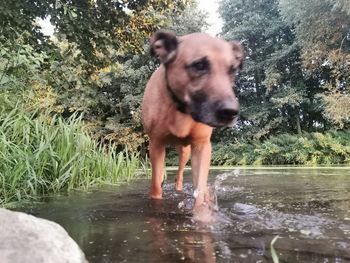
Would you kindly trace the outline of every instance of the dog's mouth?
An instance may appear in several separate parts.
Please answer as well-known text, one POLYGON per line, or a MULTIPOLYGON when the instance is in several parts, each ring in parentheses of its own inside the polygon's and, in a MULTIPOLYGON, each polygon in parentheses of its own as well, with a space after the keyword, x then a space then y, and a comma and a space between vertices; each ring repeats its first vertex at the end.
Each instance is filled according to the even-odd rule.
POLYGON ((202 107, 202 108, 195 110, 191 111, 191 115, 194 120, 208 125, 212 127, 232 127, 237 121, 239 117, 239 113, 238 111, 230 110, 207 110, 207 107, 202 107))
POLYGON ((230 127, 234 126, 234 125, 238 120, 239 116, 235 116, 232 120, 224 120, 226 121, 218 120, 213 120, 209 118, 202 118, 196 114, 191 114, 192 117, 195 121, 203 123, 212 127, 218 127, 216 128, 223 127, 230 127))
POLYGON ((239 113, 239 105, 238 101, 235 97, 231 96, 227 98, 218 100, 210 100, 206 93, 201 92, 197 92, 191 96, 190 109, 190 113, 192 117, 195 121, 203 123, 213 127, 228 127, 233 126, 238 119, 239 113))

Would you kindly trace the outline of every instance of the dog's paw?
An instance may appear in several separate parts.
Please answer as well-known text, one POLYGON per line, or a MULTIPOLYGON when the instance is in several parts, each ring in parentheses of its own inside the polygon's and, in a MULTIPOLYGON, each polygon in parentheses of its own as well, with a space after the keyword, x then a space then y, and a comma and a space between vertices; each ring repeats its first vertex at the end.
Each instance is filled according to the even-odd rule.
POLYGON ((215 221, 215 217, 213 209, 207 204, 203 203, 205 204, 199 205, 194 207, 193 212, 193 219, 196 221, 204 223, 212 223, 215 221))
POLYGON ((182 192, 183 190, 183 182, 178 180, 176 180, 175 183, 175 190, 178 192, 182 192))
POLYGON ((161 192, 160 194, 158 193, 149 193, 149 198, 155 200, 159 200, 163 199, 161 192))

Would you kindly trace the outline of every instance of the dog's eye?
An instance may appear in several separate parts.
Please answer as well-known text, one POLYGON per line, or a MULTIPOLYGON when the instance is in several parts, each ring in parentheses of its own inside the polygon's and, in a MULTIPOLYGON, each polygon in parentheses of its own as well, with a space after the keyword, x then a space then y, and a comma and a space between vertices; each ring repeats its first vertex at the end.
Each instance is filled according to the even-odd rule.
POLYGON ((209 62, 206 58, 203 58, 199 60, 194 62, 189 65, 190 68, 197 73, 202 74, 204 74, 209 71, 210 67, 209 62))

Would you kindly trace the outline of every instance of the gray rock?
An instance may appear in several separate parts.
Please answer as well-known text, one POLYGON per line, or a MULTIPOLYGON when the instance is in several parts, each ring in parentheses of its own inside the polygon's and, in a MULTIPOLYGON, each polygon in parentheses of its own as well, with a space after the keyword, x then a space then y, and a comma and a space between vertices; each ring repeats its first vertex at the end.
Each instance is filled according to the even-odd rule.
POLYGON ((7 263, 74 263, 87 262, 84 254, 75 242, 60 225, 50 221, 19 212, 15 212, 0 208, 0 263, 7 263))

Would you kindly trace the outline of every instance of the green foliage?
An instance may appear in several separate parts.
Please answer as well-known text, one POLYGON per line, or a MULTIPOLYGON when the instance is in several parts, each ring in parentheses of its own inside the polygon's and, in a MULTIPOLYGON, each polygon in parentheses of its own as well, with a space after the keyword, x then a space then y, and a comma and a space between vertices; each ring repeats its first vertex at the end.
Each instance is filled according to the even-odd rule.
POLYGON ((247 57, 243 71, 238 75, 237 92, 242 107, 240 128, 242 133, 249 137, 261 138, 268 136, 276 131, 299 131, 299 121, 300 107, 304 104, 303 111, 310 112, 307 101, 302 72, 299 66, 300 62, 298 55, 299 51, 294 42, 295 37, 292 28, 284 22, 279 12, 277 0, 267 0, 259 1, 251 0, 247 1, 239 0, 222 0, 220 6, 220 12, 224 22, 222 37, 231 40, 236 39, 241 41, 245 47, 247 57))
MULTIPOLYGON (((201 30, 206 27, 205 14, 199 10, 193 0, 108 1, 68 0, 22 1, 0 2, 0 107, 3 113, 10 114, 10 108, 3 105, 19 105, 27 114, 25 119, 37 121, 41 118, 27 117, 35 111, 39 116, 45 111, 55 116, 55 126, 62 116, 65 120, 73 116, 84 116, 84 124, 99 143, 116 145, 118 152, 127 146, 130 152, 146 151, 147 138, 143 133, 140 115, 140 105, 147 80, 158 65, 148 54, 147 40, 151 33, 160 28, 172 29, 180 35, 201 30), (37 18, 48 18, 55 27, 55 35, 49 38, 42 35, 37 18)), ((236 130, 228 129, 216 130, 213 139, 218 144, 214 153, 214 164, 295 164, 348 163, 348 143, 337 144, 336 140, 342 133, 329 132, 324 135, 310 132, 326 132, 335 128, 346 131, 350 124, 349 99, 350 61, 349 23, 350 8, 347 0, 296 1, 286 0, 222 0, 220 10, 224 23, 222 36, 227 39, 239 39, 245 45, 247 56, 245 67, 238 77, 237 93, 241 103, 242 115, 236 130), (276 135, 283 133, 296 133, 300 136, 276 135)))
POLYGON ((183 35, 196 32, 202 32, 208 27, 208 23, 206 21, 208 14, 199 9, 197 3, 193 2, 188 5, 183 11, 180 15, 173 12, 169 14, 169 25, 166 29, 174 32, 178 35, 183 35))
POLYGON ((40 30, 40 26, 36 22, 36 18, 43 18, 47 16, 46 11, 49 7, 49 6, 53 1, 44 1, 14 0, 10 1, 0 1, 0 34, 2 37, 0 40, 0 45, 4 41, 8 41, 15 44, 20 34, 26 44, 36 48, 42 44, 46 42, 46 37, 42 34, 40 30))
POLYGON ((296 42, 301 48, 302 67, 306 74, 317 80, 317 84, 324 91, 319 97, 324 101, 324 116, 338 127, 343 128, 349 122, 350 114, 348 108, 350 89, 350 41, 349 37, 350 23, 350 6, 348 1, 337 0, 333 1, 329 0, 294 1, 286 0, 280 0, 280 4, 282 15, 289 24, 295 28, 296 36, 296 42))
MULTIPOLYGON (((158 66, 158 62, 149 55, 149 46, 144 44, 141 54, 118 55, 120 62, 102 69, 94 75, 97 81, 101 79, 105 79, 109 81, 99 82, 98 95, 93 97, 93 101, 97 102, 97 98, 100 98, 97 107, 93 108, 91 119, 98 120, 102 123, 98 127, 98 135, 105 140, 111 140, 116 143, 122 145, 127 144, 131 151, 145 150, 144 146, 147 139, 144 134, 141 119, 141 103, 144 89, 149 78, 158 66), (95 115, 96 108, 104 110, 95 115)), ((198 10, 196 4, 191 4, 181 13, 169 11, 164 14, 168 20, 168 25, 167 29, 172 30, 180 34, 184 34, 201 31, 206 25, 204 18, 205 14, 198 10)))
POLYGON ((213 145, 212 156, 212 165, 226 166, 233 165, 249 165, 254 163, 256 156, 254 152, 255 147, 255 143, 251 141, 249 142, 237 141, 234 143, 219 143, 213 145))
MULTIPOLYGON (((221 0, 220 5, 220 13, 224 21, 222 36, 228 40, 236 39, 240 40, 246 48, 247 57, 244 70, 238 75, 237 92, 241 105, 241 120, 238 125, 236 136, 248 138, 265 138, 280 133, 296 133, 320 131, 326 131, 333 128, 348 129, 350 117, 348 108, 349 98, 349 67, 350 51, 349 32, 350 26, 349 5, 341 0, 334 1, 328 0, 297 1, 287 0, 221 0)), ((215 133, 214 139, 223 137, 232 138, 227 131, 215 133)))
POLYGON ((176 1, 159 0, 151 1, 101 1, 93 2, 84 0, 68 1, 53 1, 49 0, 38 3, 23 1, 14 1, 9 5, 0 4, 0 15, 2 15, 3 35, 0 39, 0 89, 11 90, 11 95, 21 97, 23 92, 31 95, 25 106, 28 111, 36 110, 54 112, 66 118, 76 112, 82 113, 86 122, 97 139, 106 143, 111 142, 118 144, 118 150, 128 146, 130 151, 136 151, 142 148, 147 139, 143 133, 140 115, 140 106, 144 88, 148 79, 157 66, 148 54, 148 48, 145 44, 150 34, 159 28, 171 27, 176 21, 181 22, 182 32, 200 29, 205 23, 202 13, 197 11, 193 1, 182 0, 176 1), (55 35, 49 38, 42 35, 36 19, 49 17, 55 28, 55 35), (199 15, 195 24, 189 19, 190 10, 199 15))
POLYGON ((349 122, 350 114, 350 93, 345 93, 345 94, 338 91, 332 87, 329 87, 331 91, 326 94, 322 94, 321 97, 323 99, 325 106, 324 114, 331 122, 335 124, 336 127, 342 128, 349 122))
POLYGON ((76 0, 21 1, 15 0, 10 3, 0 2, 0 154, 0 204, 39 197, 48 194, 78 188, 87 188, 105 183, 114 183, 129 179, 133 176, 138 165, 138 156, 137 151, 143 148, 147 139, 142 131, 140 108, 143 91, 147 80, 157 66, 156 62, 149 57, 146 42, 151 33, 160 28, 178 28, 180 33, 198 31, 205 25, 204 14, 196 10, 193 1, 182 0, 176 1, 161 0, 143 1, 98 1, 76 0), (55 27, 55 36, 47 37, 41 33, 37 18, 48 18, 55 27), (191 11, 197 16, 194 24, 190 17, 191 11), (126 146, 131 153, 124 152, 126 146), (177 27, 172 23, 182 23, 177 27))
POLYGON ((57 116, 30 114, 25 113, 21 107, 16 106, 9 113, 8 108, 2 107, 0 113, 0 205, 12 202, 35 198, 50 194, 78 188, 86 189, 103 184, 120 182, 129 180, 134 177, 139 164, 138 156, 134 154, 129 155, 127 151, 117 153, 113 148, 113 145, 101 145, 91 138, 83 124, 81 117, 74 115, 65 120, 57 116))
POLYGON ((27 43, 24 34, 15 34, 15 38, 14 42, 11 41, 4 36, 0 36, 0 90, 8 89, 25 88, 25 86, 30 85, 34 82, 38 82, 41 80, 40 75, 41 66, 47 57, 45 53, 37 52, 32 46, 27 43))
POLYGON ((300 135, 281 134, 262 141, 256 140, 238 140, 230 144, 219 143, 214 145, 212 163, 214 165, 320 165, 343 164, 350 164, 350 132, 338 132, 332 131, 325 133, 304 133, 300 135))
POLYGON ((186 0, 169 1, 167 0, 154 0, 150 1, 140 0, 131 1, 99 0, 95 1, 85 0, 48 0, 42 1, 14 0, 10 2, 3 1, 0 3, 1 33, 6 39, 15 42, 15 35, 17 31, 20 34, 24 33, 26 42, 34 47, 43 49, 51 46, 47 38, 41 33, 40 28, 37 22, 38 18, 50 18, 51 23, 55 26, 56 36, 60 39, 67 39, 69 43, 75 44, 81 52, 81 57, 88 61, 91 66, 101 66, 107 61, 109 61, 109 49, 121 50, 132 52, 138 51, 138 48, 143 45, 144 39, 150 35, 150 33, 165 25, 165 14, 169 9, 176 13, 182 10, 190 2, 186 0))

